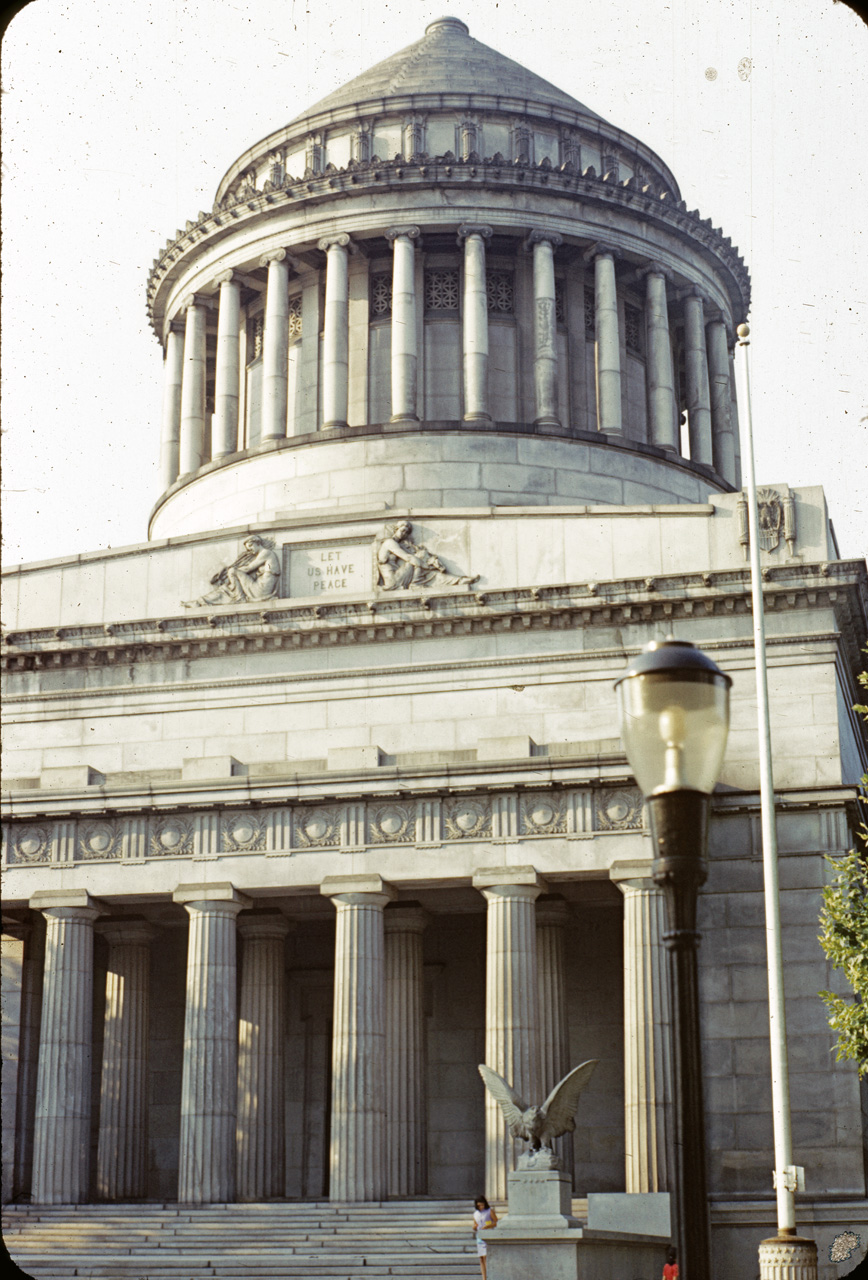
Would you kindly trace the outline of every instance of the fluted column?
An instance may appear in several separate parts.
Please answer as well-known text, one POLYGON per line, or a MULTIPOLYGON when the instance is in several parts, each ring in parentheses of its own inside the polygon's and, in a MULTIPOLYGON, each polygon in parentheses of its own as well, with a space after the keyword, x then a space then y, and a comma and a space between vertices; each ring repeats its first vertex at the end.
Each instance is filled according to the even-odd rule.
POLYGON ((237 1052, 236 959, 236 916, 251 901, 228 884, 179 885, 172 898, 185 906, 189 916, 183 1070, 182 1081, 178 1198, 180 1203, 210 1203, 233 1201, 235 1193, 236 1084, 237 1052))
POLYGON ((392 421, 417 420, 417 321, 415 251, 414 240, 418 240, 420 232, 417 226, 401 226, 386 231, 386 239, 393 243, 392 312, 391 321, 391 365, 392 421))
POLYGON ((706 337, 711 409, 712 451, 714 468, 729 484, 736 485, 736 450, 733 430, 728 341, 726 325, 723 315, 719 312, 710 316, 706 329, 706 337))
POLYGON ((646 369, 649 424, 649 442, 663 449, 679 452, 680 447, 678 417, 676 407, 667 299, 666 271, 659 263, 652 263, 646 274, 646 329, 647 351, 646 369))
POLYGON ((163 490, 167 489, 178 479, 180 462, 181 410, 184 345, 184 326, 180 321, 172 320, 167 331, 164 364, 164 385, 160 458, 160 476, 163 490))
POLYGON ((206 329, 207 300, 194 294, 185 304, 186 311, 181 396, 180 471, 182 476, 198 469, 204 461, 205 425, 206 329))
POLYGON ((562 241, 562 237, 544 230, 534 230, 527 240, 533 251, 534 323, 534 341, 535 351, 534 370, 536 423, 560 425, 558 409, 557 329, 554 266, 554 250, 562 241))
POLYGON ((238 1200, 255 1202, 285 1195, 285 1098, 284 1089, 285 989, 285 942, 290 923, 276 911, 239 917, 238 930, 243 943, 239 1002, 236 1159, 238 1200))
POLYGON ((97 1194, 100 1199, 114 1201, 142 1198, 147 1194, 147 1131, 150 944, 157 931, 144 921, 129 920, 101 924, 96 928, 108 941, 104 1034, 100 1097, 100 1117, 97 1162, 97 1194))
MULTIPOLYGON (((561 897, 543 897, 536 903, 536 925, 539 1004, 540 1068, 540 1100, 546 1097, 574 1065, 570 1061, 565 975, 565 931, 569 918, 568 905, 561 897)), ((555 1145, 565 1170, 573 1175, 573 1136, 568 1134, 557 1140, 555 1145)))
POLYGON ((212 430, 212 458, 233 453, 238 449, 239 381, 240 282, 230 270, 218 276, 216 281, 219 285, 218 324, 216 355, 214 416, 212 430))
POLYGON ((280 249, 260 257, 260 266, 267 266, 268 273, 264 320, 262 382, 262 422, 261 439, 286 437, 287 428, 289 299, 288 294, 289 264, 284 250, 280 249))
POLYGON ((594 246, 595 327, 595 360, 598 430, 614 434, 622 434, 621 359, 614 257, 615 251, 604 246, 594 246))
POLYGON ((32 1181, 34 1126, 38 1069, 42 993, 45 959, 46 920, 39 912, 23 928, 24 950, 22 977, 17 1094, 15 1118, 16 1122, 14 1168, 12 1195, 13 1200, 30 1196, 32 1181))
POLYGON ((319 240, 319 249, 327 254, 323 351, 323 424, 325 428, 346 426, 348 407, 348 336, 349 320, 348 297, 348 257, 350 238, 345 233, 319 240))
POLYGON ((384 915, 385 941, 386 1044, 386 1097, 388 1101, 387 1142, 387 1194, 391 1196, 419 1196, 427 1193, 426 1063, 423 1000, 423 955, 422 936, 426 922, 425 914, 417 905, 388 906, 384 915))
POLYGON ((103 913, 101 906, 85 892, 35 893, 29 905, 44 912, 47 924, 34 1141, 32 1200, 38 1204, 84 1203, 88 1196, 90 1139, 93 982, 93 923, 103 913))
POLYGON ((459 227, 458 238, 464 247, 463 332, 464 421, 490 420, 488 397, 488 365, 489 359, 487 286, 486 275, 486 241, 492 236, 492 228, 482 225, 464 224, 459 227))
POLYGON ((625 1133, 626 1191, 631 1192, 664 1192, 674 1188, 674 1091, 671 1049, 671 1006, 666 952, 661 939, 667 927, 663 892, 651 881, 649 865, 614 865, 610 875, 624 895, 624 953, 625 1133))
MULTIPOLYGON (((531 866, 482 870, 473 875, 473 883, 487 901, 486 1008, 485 1063, 496 1071, 528 1102, 541 1101, 535 901, 547 886, 531 866)), ((486 1161, 485 1188, 489 1199, 506 1200, 508 1174, 514 1167, 515 1145, 506 1128, 499 1105, 486 1091, 486 1161)))
POLYGON ((684 309, 685 376, 691 460, 712 465, 713 460, 708 369, 702 300, 697 291, 685 296, 683 303, 684 309))
POLYGON ((385 996, 383 909, 396 894, 377 874, 326 878, 320 891, 331 898, 337 910, 336 931, 332 1057, 332 1094, 330 1160, 330 1199, 337 1201, 377 1201, 386 1195, 385 996))

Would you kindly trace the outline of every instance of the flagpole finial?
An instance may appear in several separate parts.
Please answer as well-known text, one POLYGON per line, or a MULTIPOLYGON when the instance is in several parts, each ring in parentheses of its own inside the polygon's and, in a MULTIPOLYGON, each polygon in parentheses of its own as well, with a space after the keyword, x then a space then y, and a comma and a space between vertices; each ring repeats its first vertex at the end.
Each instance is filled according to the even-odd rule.
POLYGON ((748 323, 743 323, 738 326, 736 331, 741 345, 749 345, 748 338, 749 340, 750 329, 748 323))

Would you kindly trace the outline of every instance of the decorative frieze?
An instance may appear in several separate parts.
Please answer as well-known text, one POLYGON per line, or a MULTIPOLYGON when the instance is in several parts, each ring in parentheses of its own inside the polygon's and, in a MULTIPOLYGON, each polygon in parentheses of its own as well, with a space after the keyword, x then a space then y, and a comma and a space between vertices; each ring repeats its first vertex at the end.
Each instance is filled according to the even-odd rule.
POLYGON ((103 861, 139 862, 144 859, 171 858, 211 859, 230 855, 265 854, 279 855, 333 849, 354 850, 392 845, 437 845, 465 841, 512 841, 588 835, 598 832, 643 830, 643 800, 637 788, 590 786, 436 796, 362 799, 339 803, 295 804, 277 807, 236 806, 193 813, 178 812, 83 818, 56 822, 10 823, 5 832, 8 865, 103 861))

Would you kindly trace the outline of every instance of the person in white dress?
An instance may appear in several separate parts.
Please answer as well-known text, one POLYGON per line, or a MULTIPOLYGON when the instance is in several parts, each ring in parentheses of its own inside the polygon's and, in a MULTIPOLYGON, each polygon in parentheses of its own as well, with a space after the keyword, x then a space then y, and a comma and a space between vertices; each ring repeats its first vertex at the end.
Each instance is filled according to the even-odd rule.
POLYGON ((487 1244, 483 1234, 487 1230, 492 1228, 498 1223, 497 1215, 484 1196, 478 1196, 475 1201, 473 1230, 476 1235, 477 1250, 481 1268, 482 1280, 486 1280, 487 1274, 487 1244))

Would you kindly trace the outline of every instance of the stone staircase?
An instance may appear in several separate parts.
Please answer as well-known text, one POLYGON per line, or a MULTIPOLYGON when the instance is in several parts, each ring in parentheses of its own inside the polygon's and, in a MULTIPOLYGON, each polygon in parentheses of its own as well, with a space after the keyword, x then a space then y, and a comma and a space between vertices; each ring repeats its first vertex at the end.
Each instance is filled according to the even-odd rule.
POLYGON ((160 1205, 5 1206, 3 1216, 5 1246, 24 1274, 39 1280, 67 1280, 72 1277, 99 1277, 105 1280, 199 1280, 208 1276, 231 1280, 285 1277, 300 1280, 365 1280, 381 1276, 439 1280, 474 1280, 480 1274, 471 1229, 472 1205, 454 1201, 419 1200, 342 1206, 321 1202, 212 1205, 200 1207, 160 1205))

